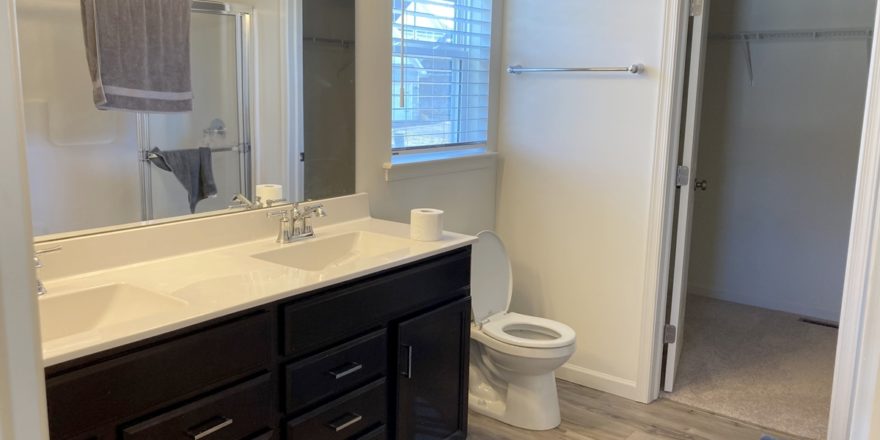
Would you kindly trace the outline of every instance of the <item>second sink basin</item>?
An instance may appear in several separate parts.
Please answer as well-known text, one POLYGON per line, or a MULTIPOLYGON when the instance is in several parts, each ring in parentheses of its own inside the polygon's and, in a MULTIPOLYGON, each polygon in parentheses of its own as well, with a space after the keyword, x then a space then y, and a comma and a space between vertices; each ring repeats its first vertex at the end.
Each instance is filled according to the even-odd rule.
POLYGON ((319 238, 291 245, 284 248, 253 255, 253 257, 266 261, 308 271, 320 271, 332 268, 354 264, 365 259, 384 257, 391 257, 398 254, 407 254, 412 243, 408 240, 383 234, 367 232, 353 232, 325 238, 319 238))
POLYGON ((38 301, 40 318, 42 340, 47 341, 103 328, 175 310, 186 306, 186 302, 126 284, 111 284, 72 292, 40 297, 38 301))

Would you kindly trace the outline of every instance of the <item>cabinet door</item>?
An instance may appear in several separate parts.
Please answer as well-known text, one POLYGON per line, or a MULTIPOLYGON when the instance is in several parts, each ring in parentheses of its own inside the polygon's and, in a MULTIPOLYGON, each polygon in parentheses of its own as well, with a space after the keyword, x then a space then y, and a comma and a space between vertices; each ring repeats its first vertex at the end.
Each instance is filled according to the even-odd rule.
POLYGON ((396 423, 398 440, 427 440, 465 437, 467 424, 467 371, 469 359, 470 319, 470 299, 466 298, 401 323, 398 328, 398 362, 396 423))

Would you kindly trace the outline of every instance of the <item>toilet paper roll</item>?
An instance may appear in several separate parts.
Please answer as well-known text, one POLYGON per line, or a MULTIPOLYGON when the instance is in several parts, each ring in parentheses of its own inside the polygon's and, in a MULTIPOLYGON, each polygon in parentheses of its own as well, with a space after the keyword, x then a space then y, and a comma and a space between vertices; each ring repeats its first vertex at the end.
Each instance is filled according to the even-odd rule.
POLYGON ((424 209, 413 209, 411 212, 411 228, 410 235, 413 240, 424 241, 436 241, 440 239, 443 231, 442 210, 422 208, 424 209))
POLYGON ((256 196, 264 203, 270 200, 279 200, 283 198, 283 186, 275 184, 261 184, 256 186, 256 196))

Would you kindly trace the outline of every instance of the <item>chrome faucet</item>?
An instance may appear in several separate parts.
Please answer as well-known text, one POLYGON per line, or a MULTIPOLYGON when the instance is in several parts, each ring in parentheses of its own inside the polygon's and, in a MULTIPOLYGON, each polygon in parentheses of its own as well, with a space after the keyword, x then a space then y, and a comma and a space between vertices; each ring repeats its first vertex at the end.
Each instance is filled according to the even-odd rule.
POLYGON ((267 213, 267 218, 276 217, 280 217, 279 230, 276 240, 277 243, 286 244, 295 241, 295 231, 293 227, 293 223, 290 219, 290 211, 285 209, 285 210, 276 211, 267 213))
POLYGON ((326 213, 323 208, 323 204, 318 204, 301 207, 299 203, 295 203, 291 209, 281 210, 267 213, 267 217, 280 217, 279 230, 276 240, 277 243, 285 244, 309 238, 314 236, 314 231, 311 225, 308 224, 308 219, 313 217, 325 217, 326 213))
POLYGON ((237 205, 230 205, 229 209, 241 208, 245 208, 247 210, 256 209, 262 207, 262 204, 259 197, 253 202, 248 199, 244 194, 239 193, 233 197, 232 202, 237 203, 237 205))
MULTIPOLYGON (((40 250, 35 250, 33 259, 35 270, 44 267, 38 255, 55 252, 62 250, 62 246, 57 246, 57 247, 40 250)), ((36 295, 41 296, 47 293, 47 290, 44 285, 42 281, 37 276, 36 281, 36 295)))
POLYGON ((295 203, 292 210, 293 215, 294 229, 297 229, 296 223, 299 221, 301 225, 299 228, 301 238, 306 238, 314 236, 314 232, 312 226, 308 224, 308 219, 313 217, 321 218, 326 216, 326 213, 323 208, 323 204, 317 204, 301 207, 299 203, 295 203))

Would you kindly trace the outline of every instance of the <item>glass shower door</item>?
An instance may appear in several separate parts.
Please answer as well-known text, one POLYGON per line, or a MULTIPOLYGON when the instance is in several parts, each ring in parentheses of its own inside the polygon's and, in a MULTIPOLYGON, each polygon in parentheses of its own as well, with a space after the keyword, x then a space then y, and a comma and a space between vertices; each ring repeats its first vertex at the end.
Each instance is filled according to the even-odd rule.
MULTIPOLYGON (((149 158, 149 149, 158 148, 163 151, 207 147, 212 149, 212 166, 217 195, 201 201, 196 206, 196 214, 227 209, 234 195, 242 193, 250 197, 250 146, 248 128, 246 81, 246 18, 240 14, 201 12, 193 10, 191 29, 191 70, 193 93, 193 111, 189 113, 149 114, 139 115, 142 157, 149 158)), ((145 161, 142 170, 144 200, 142 204, 144 221, 190 214, 187 192, 173 174, 145 161)))

